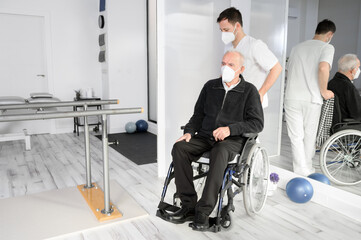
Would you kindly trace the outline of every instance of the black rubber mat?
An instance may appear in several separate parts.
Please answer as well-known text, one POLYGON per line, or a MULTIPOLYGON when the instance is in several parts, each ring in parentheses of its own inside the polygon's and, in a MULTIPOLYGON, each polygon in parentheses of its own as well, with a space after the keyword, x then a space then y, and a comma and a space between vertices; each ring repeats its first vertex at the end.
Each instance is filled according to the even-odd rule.
MULTIPOLYGON (((139 165, 147 164, 152 163, 157 163, 157 136, 151 133, 147 132, 140 132, 138 133, 133 133, 131 134, 127 133, 109 134, 108 137, 109 142, 114 142, 112 141, 118 140, 119 144, 117 145, 111 144, 110 147, 111 147, 130 160, 139 165)), ((100 135, 95 137, 100 139, 103 137, 100 135)))

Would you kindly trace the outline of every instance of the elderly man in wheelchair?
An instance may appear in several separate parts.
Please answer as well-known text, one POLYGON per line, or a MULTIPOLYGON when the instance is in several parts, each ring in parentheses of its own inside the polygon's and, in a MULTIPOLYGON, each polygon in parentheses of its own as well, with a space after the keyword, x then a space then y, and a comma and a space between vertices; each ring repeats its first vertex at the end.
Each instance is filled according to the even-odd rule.
MULTIPOLYGON (((230 224, 229 211, 234 210, 234 206, 230 202, 235 194, 239 193, 241 188, 245 187, 243 182, 234 180, 232 176, 249 181, 253 179, 250 170, 255 171, 256 165, 251 169, 250 159, 247 166, 247 155, 251 150, 244 150, 245 145, 252 147, 259 132, 263 129, 263 110, 257 89, 251 84, 245 81, 241 74, 244 70, 244 58, 239 52, 233 50, 226 52, 222 60, 222 78, 211 80, 205 84, 196 103, 193 115, 184 128, 184 135, 177 140, 173 147, 172 153, 173 161, 170 167, 165 183, 161 201, 158 207, 157 216, 172 223, 183 223, 187 221, 192 221, 189 225, 195 231, 220 231, 220 220, 224 227, 230 224), (181 207, 165 204, 164 199, 168 184, 174 176, 177 193, 174 195, 180 198, 181 207), (192 163, 197 161, 207 151, 209 156, 208 170, 204 172, 201 162, 199 169, 199 176, 194 177, 192 163), (202 195, 199 201, 194 185, 194 179, 207 175, 202 195), (219 199, 216 222, 213 224, 209 217, 216 205, 219 199), (227 209, 222 209, 222 201, 226 190, 229 202, 227 209), (231 186, 234 182, 239 189, 233 192, 231 186), (247 169, 246 174, 242 171, 247 169)), ((261 161, 258 177, 261 177, 263 192, 261 203, 256 206, 252 205, 253 212, 259 211, 264 204, 268 180, 268 159, 264 150, 258 146, 257 153, 261 155, 261 161)), ((256 155, 254 148, 252 155, 256 155)), ((246 201, 250 199, 249 195, 246 201)))
POLYGON ((319 131, 317 139, 318 143, 316 142, 318 146, 322 146, 320 153, 320 165, 322 170, 329 178, 333 182, 340 185, 353 185, 361 182, 361 120, 361 97, 359 92, 353 84, 353 81, 360 75, 360 61, 355 54, 347 54, 338 59, 338 71, 333 78, 328 84, 328 89, 334 92, 335 98, 326 101, 323 106, 320 122, 319 131))

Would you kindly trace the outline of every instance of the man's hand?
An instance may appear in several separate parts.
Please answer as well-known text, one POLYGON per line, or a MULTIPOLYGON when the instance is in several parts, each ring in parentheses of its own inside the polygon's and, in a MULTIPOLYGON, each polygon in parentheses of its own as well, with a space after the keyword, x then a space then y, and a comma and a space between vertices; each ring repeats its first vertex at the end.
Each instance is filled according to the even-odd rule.
POLYGON ((334 97, 334 93, 332 91, 328 90, 324 91, 322 94, 321 92, 322 97, 326 100, 330 99, 334 97))
POLYGON ((213 131, 213 137, 214 137, 216 141, 221 141, 225 139, 226 137, 230 136, 230 130, 228 126, 226 127, 220 127, 213 131))
POLYGON ((191 134, 189 133, 187 133, 185 134, 176 141, 177 142, 185 140, 187 142, 189 142, 191 138, 191 134))
POLYGON ((265 95, 261 94, 261 92, 259 92, 261 103, 263 103, 263 96, 265 95))

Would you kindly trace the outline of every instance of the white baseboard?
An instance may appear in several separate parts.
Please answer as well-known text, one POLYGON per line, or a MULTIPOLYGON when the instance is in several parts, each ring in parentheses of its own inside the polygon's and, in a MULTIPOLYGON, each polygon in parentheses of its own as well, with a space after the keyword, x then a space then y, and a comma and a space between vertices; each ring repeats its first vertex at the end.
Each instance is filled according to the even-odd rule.
POLYGON ((157 135, 157 124, 152 122, 148 122, 148 132, 153 133, 151 134, 157 135))
MULTIPOLYGON (((361 196, 342 190, 309 178, 306 179, 312 184, 314 191, 311 201, 324 206, 358 221, 361 222, 361 196)), ((281 168, 270 165, 270 172, 276 172, 279 176, 280 179, 278 185, 280 188, 285 189, 288 182, 293 178, 302 176, 281 168)))

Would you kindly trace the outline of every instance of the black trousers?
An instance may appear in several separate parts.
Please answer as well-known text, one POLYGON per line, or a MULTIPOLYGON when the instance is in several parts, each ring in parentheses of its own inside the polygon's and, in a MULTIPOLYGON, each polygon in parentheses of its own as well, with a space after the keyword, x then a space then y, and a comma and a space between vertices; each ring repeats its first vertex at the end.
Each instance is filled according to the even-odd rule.
POLYGON ((209 216, 217 203, 218 195, 220 189, 222 185, 223 178, 228 162, 234 159, 235 155, 239 153, 243 146, 245 141, 243 137, 230 137, 222 141, 217 142, 212 139, 195 135, 189 142, 183 141, 175 143, 172 150, 172 154, 174 167, 175 179, 176 188, 182 202, 182 207, 195 208, 196 212, 201 212, 209 216), (193 180, 193 170, 191 164, 194 161, 198 160, 205 151, 210 151, 210 164, 208 173, 202 196, 197 203, 197 194, 194 187, 193 180))

